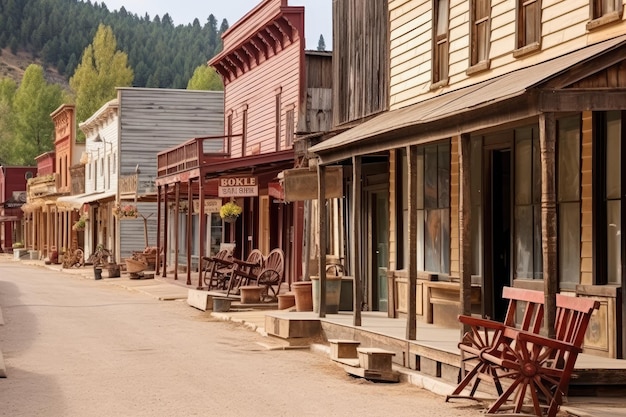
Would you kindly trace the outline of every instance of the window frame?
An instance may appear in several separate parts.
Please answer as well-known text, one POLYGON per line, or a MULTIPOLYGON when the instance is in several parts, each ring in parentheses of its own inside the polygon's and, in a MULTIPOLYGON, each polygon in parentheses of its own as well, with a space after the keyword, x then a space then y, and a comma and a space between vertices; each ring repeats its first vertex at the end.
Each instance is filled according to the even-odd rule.
POLYGON ((490 68, 490 62, 489 55, 490 51, 491 17, 491 6, 489 0, 470 0, 470 40, 469 67, 466 72, 467 75, 486 70, 490 68), (481 5, 485 6, 485 15, 477 16, 478 12, 478 7, 481 5), (484 58, 480 60, 479 53, 481 45, 484 50, 484 58), (481 33, 483 33, 484 38, 481 37, 481 33))
POLYGON ((447 85, 449 81, 448 76, 449 68, 449 28, 450 0, 433 0, 432 5, 433 6, 432 48, 431 89, 435 89, 447 85), (438 29, 440 21, 439 10, 439 5, 445 2, 446 12, 445 30, 438 34, 438 29))
POLYGON ((589 17, 589 22, 587 22, 586 29, 590 31, 609 24, 618 22, 622 20, 623 12, 623 0, 613 0, 613 10, 607 11, 602 11, 604 0, 590 0, 589 9, 590 16, 589 17))
POLYGON ((513 52, 513 56, 517 58, 518 57, 541 50, 542 30, 542 0, 517 0, 516 15, 516 47, 513 52), (527 30, 528 15, 527 10, 532 7, 534 7, 536 11, 534 19, 535 19, 535 31, 534 35, 535 41, 528 41, 529 33, 527 30))

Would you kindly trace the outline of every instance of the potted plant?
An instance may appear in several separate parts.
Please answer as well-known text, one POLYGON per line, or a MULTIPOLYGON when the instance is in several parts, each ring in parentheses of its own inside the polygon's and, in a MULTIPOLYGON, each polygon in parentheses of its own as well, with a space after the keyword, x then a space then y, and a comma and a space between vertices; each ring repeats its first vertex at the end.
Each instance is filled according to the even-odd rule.
POLYGON ((242 212, 242 208, 234 202, 231 201, 221 206, 220 211, 220 217, 225 221, 230 223, 234 223, 242 212))
POLYGON ((97 281, 102 278, 102 268, 108 264, 108 260, 111 255, 110 251, 104 248, 104 245, 98 244, 95 250, 91 255, 88 260, 88 262, 93 264, 94 272, 94 277, 97 281))

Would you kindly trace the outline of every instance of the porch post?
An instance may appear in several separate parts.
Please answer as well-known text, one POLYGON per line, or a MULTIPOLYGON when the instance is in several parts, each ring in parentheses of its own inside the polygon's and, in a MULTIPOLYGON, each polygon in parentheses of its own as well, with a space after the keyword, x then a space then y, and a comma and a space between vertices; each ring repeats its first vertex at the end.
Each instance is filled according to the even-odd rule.
POLYGON ((554 113, 542 113, 539 117, 542 186, 541 201, 543 268, 545 303, 545 313, 544 329, 548 337, 555 338, 556 295, 558 288, 557 265, 557 234, 556 201, 555 156, 556 132, 556 122, 554 113))
POLYGON ((361 264, 360 260, 361 252, 361 241, 362 231, 361 220, 362 206, 361 201, 362 191, 361 176, 362 160, 361 156, 352 156, 353 173, 352 196, 351 218, 352 234, 352 260, 353 258, 352 273, 354 277, 353 301, 354 299, 353 308, 354 313, 353 320, 354 326, 361 326, 362 319, 361 314, 362 299, 361 276, 361 264))
POLYGON ((197 289, 202 289, 202 273, 203 257, 205 254, 206 228, 206 222, 204 206, 204 194, 203 177, 201 174, 198 181, 199 195, 199 220, 200 226, 199 235, 198 279, 197 289))
POLYGON ((417 149, 414 145, 406 148, 407 153, 408 169, 408 189, 409 193, 408 198, 408 247, 409 256, 407 261, 409 285, 407 293, 408 298, 407 303, 407 313, 406 336, 408 340, 416 340, 417 332, 417 299, 417 242, 417 222, 418 220, 417 211, 417 149))
MULTIPOLYGON (((157 187, 157 220, 156 243, 157 248, 156 257, 155 274, 157 277, 160 272, 160 265, 161 261, 160 257, 161 247, 161 218, 162 214, 161 205, 161 194, 162 188, 159 184, 157 187)), ((165 253, 164 256, 165 259, 165 253)))
POLYGON ((193 202, 192 183, 192 179, 189 179, 187 183, 187 211, 186 234, 186 247, 187 269, 187 276, 186 285, 191 285, 191 264, 192 234, 192 218, 193 202))
POLYGON ((324 318, 326 314, 326 263, 327 241, 327 232, 326 217, 327 213, 326 202, 326 188, 325 177, 326 167, 318 163, 317 169, 318 181, 318 222, 319 228, 318 235, 319 257, 318 262, 319 286, 319 317, 324 318))
POLYGON ((168 184, 164 184, 164 209, 163 213, 164 213, 163 225, 164 230, 163 247, 163 251, 164 255, 163 260, 163 266, 162 277, 167 277, 167 265, 168 243, 168 216, 169 212, 168 207, 168 184))
POLYGON ((174 279, 178 281, 178 276, 179 258, 178 260, 179 252, 179 229, 180 223, 179 219, 180 209, 180 182, 177 181, 174 186, 175 188, 175 200, 176 204, 175 207, 174 230, 174 279))
MULTIPOLYGON (((464 315, 471 315, 471 211, 471 142, 469 134, 462 134, 459 138, 459 221, 460 273, 461 282, 460 291, 460 301, 461 309, 460 313, 464 315)), ((463 334, 469 330, 469 326, 461 325, 461 332, 463 334)))

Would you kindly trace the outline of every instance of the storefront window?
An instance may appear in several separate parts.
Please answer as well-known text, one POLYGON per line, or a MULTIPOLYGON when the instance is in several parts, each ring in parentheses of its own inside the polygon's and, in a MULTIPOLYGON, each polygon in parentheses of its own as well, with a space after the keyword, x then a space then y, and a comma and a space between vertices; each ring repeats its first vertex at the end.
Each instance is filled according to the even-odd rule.
POLYGON ((621 134, 622 130, 621 115, 619 111, 612 111, 606 113, 606 170, 605 174, 606 182, 605 200, 606 208, 606 263, 607 283, 612 284, 620 284, 622 271, 621 250, 621 215, 622 207, 620 195, 621 195, 621 154, 622 150, 621 145, 621 134))

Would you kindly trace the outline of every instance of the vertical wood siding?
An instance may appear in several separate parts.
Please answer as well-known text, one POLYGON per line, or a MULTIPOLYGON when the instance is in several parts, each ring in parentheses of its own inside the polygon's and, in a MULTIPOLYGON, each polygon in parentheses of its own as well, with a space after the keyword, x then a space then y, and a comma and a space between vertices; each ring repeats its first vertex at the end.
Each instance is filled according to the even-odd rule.
MULTIPOLYGON (((250 71, 242 75, 228 84, 225 105, 226 115, 232 112, 233 128, 233 134, 241 134, 243 130, 242 119, 243 109, 246 104, 248 109, 247 116, 248 120, 245 156, 258 149, 263 153, 274 152, 276 147, 276 128, 275 97, 279 88, 281 96, 281 137, 280 142, 281 150, 288 149, 285 142, 286 122, 285 112, 289 109, 293 109, 297 118, 300 103, 301 57, 301 43, 299 39, 295 42, 250 71)), ((242 157, 241 137, 235 137, 232 144, 231 158, 242 157)), ((294 119, 294 125, 297 126, 298 121, 294 119)))
MULTIPOLYGON (((143 190, 146 184, 156 178, 157 166, 157 152, 179 145, 185 141, 195 137, 218 135, 224 134, 223 99, 223 92, 133 88, 118 89, 119 111, 119 175, 133 174, 138 164, 140 173, 138 179, 139 189, 143 190)), ((136 220, 125 220, 120 222, 120 253, 122 257, 127 257, 131 251, 144 249, 143 222, 140 218, 136 220)), ((156 203, 142 203, 138 205, 139 212, 147 216, 154 213, 148 221, 150 245, 156 245, 156 203)))
POLYGON ((626 32, 626 14, 622 21, 588 32, 586 26, 589 19, 589 0, 570 0, 566 1, 546 0, 542 1, 542 38, 541 51, 518 58, 512 57, 515 46, 515 10, 516 2, 508 0, 493 0, 491 7, 490 58, 490 69, 467 76, 466 71, 469 66, 469 2, 462 0, 451 0, 450 11, 450 41, 449 86, 430 92, 431 72, 432 0, 389 0, 390 34, 390 109, 396 109, 420 102, 434 96, 544 61, 591 44, 626 32))
POLYGON ((387 2, 376 0, 334 0, 333 5, 333 64, 335 85, 333 91, 334 124, 337 125, 356 120, 386 110, 388 106, 388 81, 389 55, 387 2))

